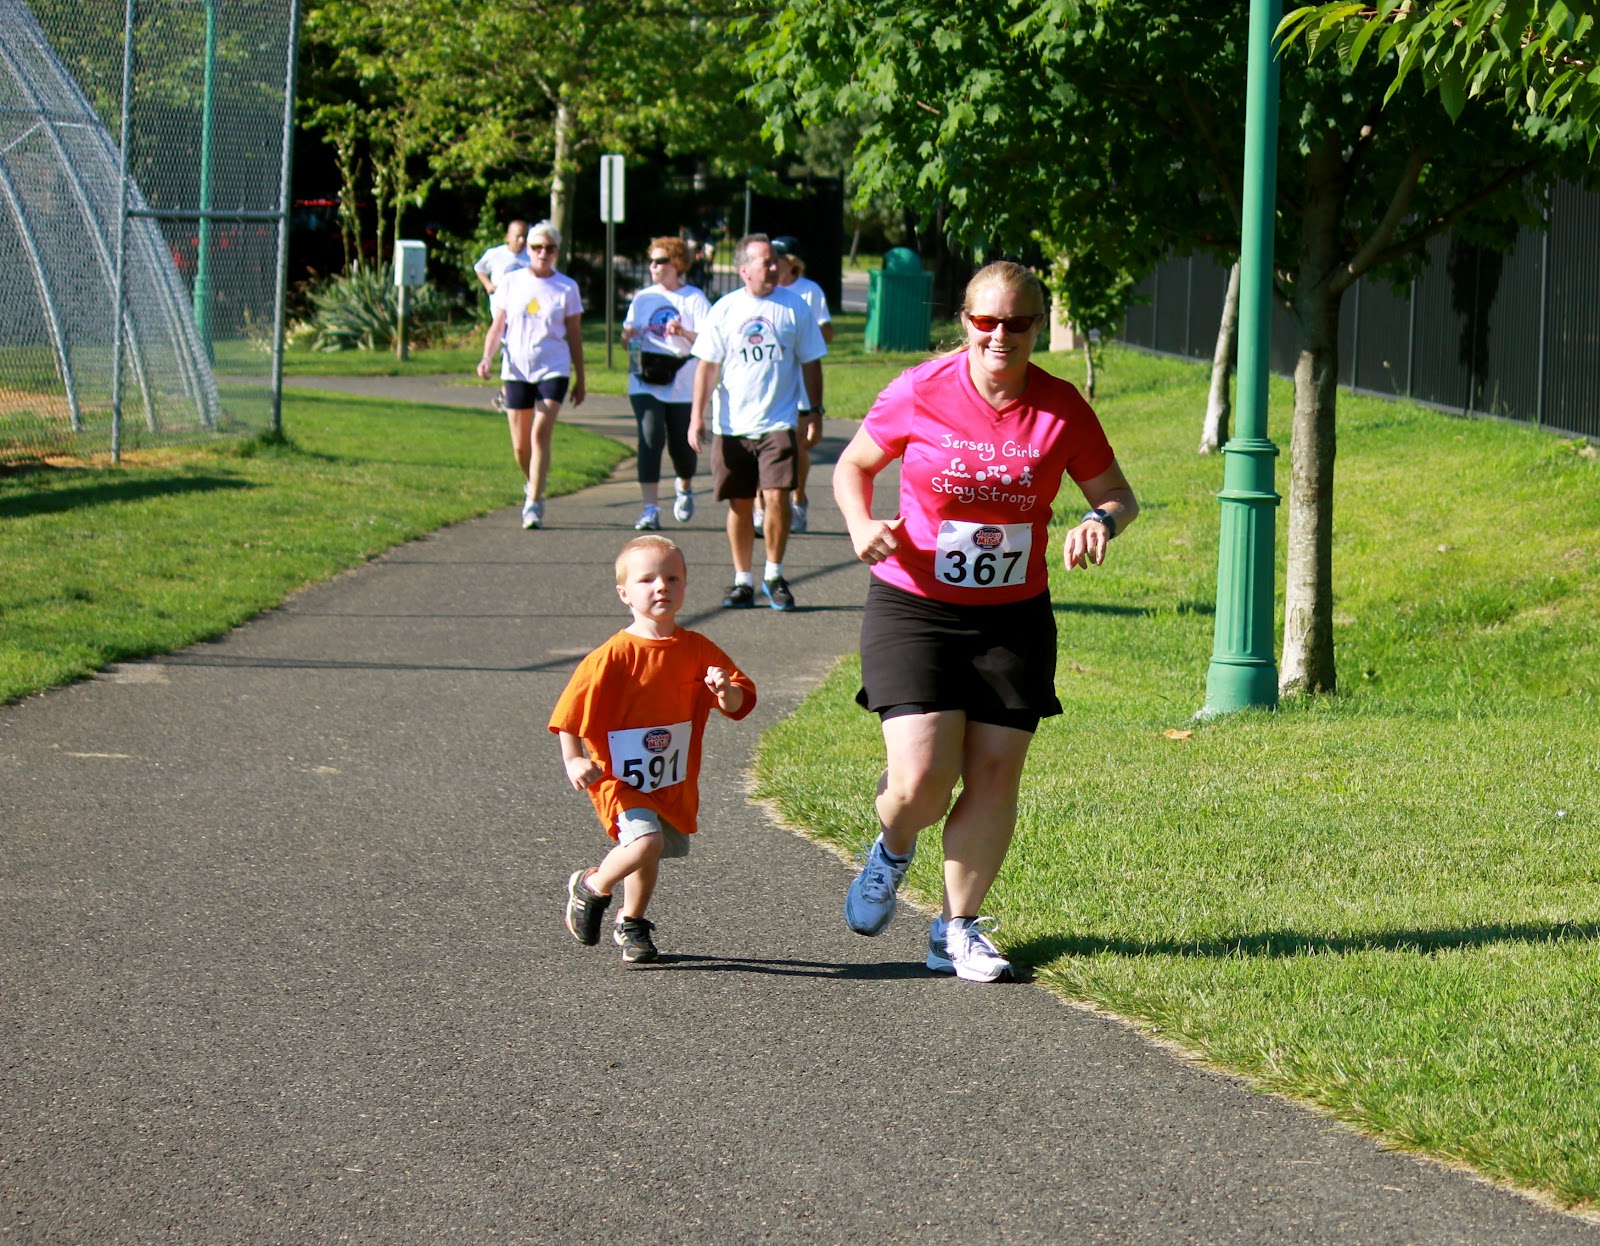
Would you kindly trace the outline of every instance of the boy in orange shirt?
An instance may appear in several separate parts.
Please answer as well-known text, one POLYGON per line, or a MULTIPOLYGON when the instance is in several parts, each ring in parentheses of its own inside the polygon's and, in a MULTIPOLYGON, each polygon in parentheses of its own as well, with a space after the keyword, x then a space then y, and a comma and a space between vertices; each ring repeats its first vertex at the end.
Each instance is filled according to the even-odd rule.
POLYGON ((624 886, 623 912, 613 934, 628 964, 655 960, 654 925, 644 916, 655 887, 661 858, 687 855, 696 824, 703 733, 713 705, 729 718, 742 720, 756 705, 755 684, 709 638, 674 624, 686 590, 687 566, 680 548, 667 537, 651 534, 629 540, 615 560, 617 594, 634 616, 631 624, 587 656, 575 670, 552 715, 549 730, 559 735, 567 775, 575 790, 587 791, 614 846, 597 868, 580 868, 569 877, 565 924, 576 939, 587 946, 597 944, 606 909, 618 884, 624 886))

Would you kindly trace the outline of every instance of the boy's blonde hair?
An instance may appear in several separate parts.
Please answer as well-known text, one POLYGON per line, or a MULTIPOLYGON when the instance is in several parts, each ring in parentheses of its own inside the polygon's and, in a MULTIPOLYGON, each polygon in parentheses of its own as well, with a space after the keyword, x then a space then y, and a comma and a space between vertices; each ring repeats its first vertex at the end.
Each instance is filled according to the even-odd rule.
POLYGON ((623 546, 616 559, 615 566, 615 581, 619 586, 625 582, 627 562, 631 553, 641 549, 652 549, 668 552, 677 553, 685 568, 685 576, 687 576, 687 564, 681 548, 668 537, 655 533, 650 533, 631 539, 623 546))

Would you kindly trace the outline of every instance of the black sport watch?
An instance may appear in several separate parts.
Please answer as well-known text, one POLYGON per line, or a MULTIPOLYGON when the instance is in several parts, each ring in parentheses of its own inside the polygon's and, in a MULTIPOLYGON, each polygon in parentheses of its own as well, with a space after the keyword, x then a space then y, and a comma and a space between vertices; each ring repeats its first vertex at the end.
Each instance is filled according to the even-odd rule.
POLYGON ((1117 533, 1117 526, 1114 516, 1109 512, 1100 508, 1095 508, 1088 511, 1081 522, 1096 521, 1105 526, 1108 540, 1114 538, 1117 533))

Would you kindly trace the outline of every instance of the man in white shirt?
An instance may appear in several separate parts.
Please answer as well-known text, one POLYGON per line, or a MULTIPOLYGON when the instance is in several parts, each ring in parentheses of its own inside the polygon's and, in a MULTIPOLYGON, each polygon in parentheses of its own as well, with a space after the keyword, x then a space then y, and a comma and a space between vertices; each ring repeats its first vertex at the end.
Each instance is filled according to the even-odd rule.
MULTIPOLYGON (((805 263, 798 238, 787 235, 772 238, 772 249, 778 259, 780 287, 800 297, 812 311, 825 342, 831 347, 833 327, 825 293, 817 283, 804 276, 805 263)), ((791 508, 791 532, 806 532, 808 524, 808 499, 806 487, 809 471, 809 452, 821 441, 824 412, 820 407, 813 409, 802 403, 798 426, 796 485, 791 508)))
POLYGON ((701 451, 710 410, 715 498, 729 502, 727 529, 736 578, 722 601, 726 609, 755 605, 753 568, 754 507, 759 494, 767 512, 763 590, 773 610, 792 610, 795 601, 783 574, 782 563, 790 527, 790 503, 795 482, 797 426, 802 401, 811 410, 822 410, 822 359, 828 349, 814 317, 802 300, 778 286, 776 258, 767 235, 752 233, 738 243, 734 256, 743 286, 716 302, 692 349, 698 360, 689 434, 693 449, 701 451))
POLYGON ((514 220, 508 225, 505 244, 487 249, 474 266, 474 271, 487 293, 493 294, 504 273, 528 267, 531 259, 527 250, 528 222, 521 220, 514 220))

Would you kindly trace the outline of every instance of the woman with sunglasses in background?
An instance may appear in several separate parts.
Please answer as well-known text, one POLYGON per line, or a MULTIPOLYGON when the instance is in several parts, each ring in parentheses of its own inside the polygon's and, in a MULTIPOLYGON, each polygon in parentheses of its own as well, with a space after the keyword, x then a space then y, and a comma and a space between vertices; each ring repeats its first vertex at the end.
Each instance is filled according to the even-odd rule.
POLYGON ((702 291, 684 280, 692 265, 686 242, 677 237, 653 238, 647 252, 652 283, 634 295, 623 321, 622 339, 630 351, 628 391, 638 426, 637 474, 643 503, 641 516, 633 527, 640 532, 660 529, 659 490, 663 452, 669 455, 677 478, 673 514, 678 523, 688 522, 694 512, 693 480, 698 459, 689 439, 695 368, 687 366, 698 328, 710 313, 710 303, 702 291))
POLYGON ((544 520, 544 497, 554 425, 563 402, 570 396, 573 407, 583 404, 586 390, 581 331, 582 303, 577 283, 554 268, 562 240, 553 222, 542 221, 528 232, 529 265, 504 274, 490 297, 493 317, 476 375, 487 380, 496 351, 504 340, 502 369, 503 393, 514 457, 526 481, 522 511, 523 529, 540 529, 544 520))
POLYGON ((961 313, 965 346, 906 371, 881 393, 834 470, 834 490, 857 556, 872 567, 861 637, 862 688, 856 700, 880 716, 888 761, 875 800, 881 829, 846 897, 846 921, 858 934, 875 935, 887 928, 920 831, 943 819, 944 905, 929 934, 928 969, 983 983, 1011 977, 1011 966, 986 935, 995 923, 979 913, 1012 842, 1025 757, 1040 719, 1062 712, 1055 693, 1056 623, 1048 591, 1048 528, 1055 496, 1070 475, 1091 509, 1066 535, 1062 554, 1068 568, 1102 564, 1110 541, 1135 519, 1138 504, 1095 415, 1075 387, 1029 362, 1045 313, 1045 291, 1030 269, 1000 261, 971 278, 961 313), (898 506, 888 520, 873 516, 873 481, 895 459, 901 461, 898 506))

